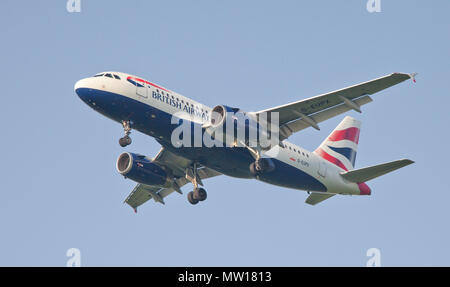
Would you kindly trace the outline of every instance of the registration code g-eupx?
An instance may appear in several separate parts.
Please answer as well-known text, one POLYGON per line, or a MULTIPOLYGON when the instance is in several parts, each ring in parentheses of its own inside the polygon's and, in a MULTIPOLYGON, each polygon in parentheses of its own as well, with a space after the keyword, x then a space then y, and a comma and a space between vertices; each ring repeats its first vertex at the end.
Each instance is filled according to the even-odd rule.
POLYGON ((260 272, 238 271, 223 271, 221 275, 217 274, 209 273, 196 273, 185 271, 187 272, 178 274, 178 282, 193 282, 202 283, 208 285, 211 283, 216 282, 269 282, 272 280, 272 276, 271 272, 260 272))

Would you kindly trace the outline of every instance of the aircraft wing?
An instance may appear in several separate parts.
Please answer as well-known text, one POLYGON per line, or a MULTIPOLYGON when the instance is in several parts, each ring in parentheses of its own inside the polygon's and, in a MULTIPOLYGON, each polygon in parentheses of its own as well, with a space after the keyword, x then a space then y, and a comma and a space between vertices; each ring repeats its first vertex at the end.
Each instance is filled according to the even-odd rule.
MULTIPOLYGON (((178 156, 163 148, 162 148, 153 161, 170 170, 178 187, 181 187, 190 182, 186 177, 187 170, 192 169, 193 162, 183 157, 178 156)), ((136 186, 124 202, 131 206, 136 212, 138 207, 149 200, 153 198, 155 202, 165 204, 164 199, 166 197, 176 190, 170 187, 168 188, 164 188, 156 186, 152 186, 143 184, 137 184, 136 186)), ((199 178, 198 182, 202 185, 201 179, 205 179, 216 176, 221 174, 221 173, 201 165, 196 167, 196 171, 199 178)))
POLYGON ((410 78, 414 80, 416 74, 394 73, 389 75, 342 89, 299 101, 257 112, 257 116, 265 112, 279 112, 280 137, 280 141, 287 138, 292 134, 308 127, 319 129, 318 123, 353 109, 361 113, 360 106, 372 102, 370 95, 400 83, 410 78))

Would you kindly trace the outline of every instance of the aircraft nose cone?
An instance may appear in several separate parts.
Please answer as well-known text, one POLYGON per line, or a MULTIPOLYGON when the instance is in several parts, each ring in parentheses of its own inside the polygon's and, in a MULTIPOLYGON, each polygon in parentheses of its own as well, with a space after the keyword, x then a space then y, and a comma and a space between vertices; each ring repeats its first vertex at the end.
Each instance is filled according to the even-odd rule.
POLYGON ((82 79, 78 81, 77 81, 74 86, 74 91, 78 94, 79 89, 83 88, 87 88, 86 81, 86 79, 82 79))
POLYGON ((74 90, 78 97, 85 102, 87 101, 89 96, 89 92, 88 81, 87 79, 82 79, 78 81, 77 81, 74 86, 74 90))
POLYGON ((76 82, 74 86, 74 91, 77 92, 77 90, 81 85, 82 80, 80 80, 76 82))

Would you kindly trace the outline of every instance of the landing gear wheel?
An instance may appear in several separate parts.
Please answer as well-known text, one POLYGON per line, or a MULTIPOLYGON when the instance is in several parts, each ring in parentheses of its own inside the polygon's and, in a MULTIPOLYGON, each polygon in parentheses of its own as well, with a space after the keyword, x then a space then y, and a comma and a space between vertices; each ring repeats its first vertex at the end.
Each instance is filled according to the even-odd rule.
POLYGON ((197 199, 198 201, 202 201, 206 200, 207 197, 207 193, 205 189, 201 188, 197 188, 193 191, 193 195, 194 199, 197 199))
POLYGON ((119 143, 121 147, 126 147, 126 146, 131 144, 132 141, 129 135, 130 135, 131 131, 130 121, 122 121, 122 124, 124 131, 125 136, 119 139, 119 143))
POLYGON ((121 147, 125 147, 131 144, 132 141, 130 137, 129 136, 125 136, 119 139, 119 143, 121 147))
POLYGON ((187 194, 187 198, 190 204, 191 203, 193 205, 197 204, 199 201, 199 200, 194 198, 194 192, 190 191, 192 192, 190 192, 187 194))

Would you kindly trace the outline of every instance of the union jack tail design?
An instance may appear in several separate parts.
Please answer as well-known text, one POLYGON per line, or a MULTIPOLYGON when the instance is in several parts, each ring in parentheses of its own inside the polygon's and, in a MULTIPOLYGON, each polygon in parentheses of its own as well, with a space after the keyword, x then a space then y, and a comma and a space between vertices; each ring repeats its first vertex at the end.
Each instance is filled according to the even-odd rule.
POLYGON ((361 122, 347 115, 338 126, 333 131, 314 152, 321 157, 346 171, 351 170, 354 168, 360 132, 361 122))

